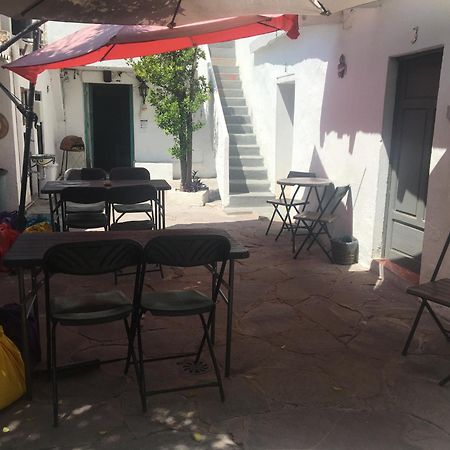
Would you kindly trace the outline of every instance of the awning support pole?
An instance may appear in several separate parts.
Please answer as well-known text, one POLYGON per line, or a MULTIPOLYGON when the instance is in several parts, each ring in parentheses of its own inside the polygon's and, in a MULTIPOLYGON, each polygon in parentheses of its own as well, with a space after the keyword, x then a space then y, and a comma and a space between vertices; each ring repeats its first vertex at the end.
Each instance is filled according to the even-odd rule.
MULTIPOLYGON (((27 185, 30 161, 30 157, 31 135, 35 114, 33 110, 35 97, 35 83, 30 81, 28 92, 28 104, 26 110, 26 125, 24 137, 24 147, 22 168, 21 185, 19 207, 17 224, 17 228, 22 232, 25 228, 26 223, 25 214, 25 206, 27 185)), ((37 28, 33 30, 33 51, 35 51, 39 48, 41 32, 37 28)))
POLYGON ((26 108, 20 100, 2 83, 0 81, 0 88, 8 97, 15 105, 20 113, 25 117, 26 117, 27 112, 26 108))
POLYGON ((33 32, 47 21, 45 20, 41 20, 34 22, 17 34, 15 35, 6 42, 0 46, 0 53, 4 52, 7 49, 17 41, 27 34, 33 31, 33 32))

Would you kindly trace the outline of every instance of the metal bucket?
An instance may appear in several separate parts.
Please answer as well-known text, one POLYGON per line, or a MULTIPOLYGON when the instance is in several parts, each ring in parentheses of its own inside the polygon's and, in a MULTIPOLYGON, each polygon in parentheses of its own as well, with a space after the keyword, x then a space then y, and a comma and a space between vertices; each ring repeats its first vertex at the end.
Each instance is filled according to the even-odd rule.
POLYGON ((331 240, 331 250, 333 262, 337 264, 350 265, 358 262, 358 253, 359 248, 358 244, 358 240, 352 237, 345 237, 331 240))

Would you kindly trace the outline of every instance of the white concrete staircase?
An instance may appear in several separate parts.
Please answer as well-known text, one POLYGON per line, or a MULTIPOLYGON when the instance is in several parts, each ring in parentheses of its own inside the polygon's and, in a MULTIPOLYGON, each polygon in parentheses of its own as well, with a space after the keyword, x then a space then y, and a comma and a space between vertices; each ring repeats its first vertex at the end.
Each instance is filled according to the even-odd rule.
POLYGON ((234 41, 211 45, 209 47, 212 61, 229 135, 229 184, 230 200, 229 207, 225 210, 229 212, 250 211, 265 213, 270 212, 271 208, 265 201, 275 197, 271 192, 263 157, 260 154, 260 150, 256 140, 239 76, 239 69, 236 65, 234 41))

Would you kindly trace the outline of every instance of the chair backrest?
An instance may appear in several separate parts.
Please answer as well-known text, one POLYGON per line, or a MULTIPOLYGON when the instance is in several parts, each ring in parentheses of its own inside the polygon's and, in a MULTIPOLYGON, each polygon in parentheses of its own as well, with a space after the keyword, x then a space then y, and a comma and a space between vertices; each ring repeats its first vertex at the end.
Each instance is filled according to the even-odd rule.
POLYGON ((47 250, 44 256, 44 268, 47 275, 59 273, 77 275, 95 275, 113 272, 131 266, 139 266, 142 258, 142 248, 137 242, 127 239, 113 239, 109 240, 104 240, 76 242, 58 244, 47 250))
POLYGON ((225 237, 220 235, 210 234, 197 234, 185 233, 183 234, 163 235, 152 238, 147 244, 144 249, 144 260, 146 263, 180 267, 191 267, 224 262, 228 260, 230 252, 230 241, 225 237))
POLYGON ((137 185, 135 186, 126 186, 112 187, 108 190, 107 194, 108 202, 112 204, 134 204, 149 201, 157 201, 157 194, 156 190, 153 186, 147 185, 137 185))
POLYGON ((82 169, 80 168, 70 168, 66 170, 64 174, 64 180, 81 180, 81 173, 82 169))
POLYGON ((143 167, 117 167, 111 169, 110 174, 110 180, 150 180, 150 174, 148 170, 143 167))
POLYGON ((64 202, 71 201, 69 202, 84 204, 90 204, 102 202, 107 200, 107 191, 105 187, 74 186, 64 188, 61 192, 61 200, 64 202))
POLYGON ((85 168, 81 169, 81 180, 104 180, 107 178, 107 174, 103 169, 99 168, 85 168))
POLYGON ((322 214, 333 214, 339 205, 350 189, 350 185, 335 187, 334 190, 322 210, 322 214))
POLYGON ((310 178, 316 178, 316 174, 313 172, 308 172, 294 171, 290 171, 288 174, 287 178, 299 178, 303 177, 310 178))

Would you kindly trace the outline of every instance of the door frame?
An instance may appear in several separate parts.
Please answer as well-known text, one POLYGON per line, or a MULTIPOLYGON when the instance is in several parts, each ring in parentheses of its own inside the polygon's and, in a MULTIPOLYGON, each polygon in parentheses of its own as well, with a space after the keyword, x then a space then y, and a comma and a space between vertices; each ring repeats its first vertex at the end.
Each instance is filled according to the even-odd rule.
MULTIPOLYGON (((391 190, 393 179, 393 172, 391 164, 392 158, 395 157, 394 153, 396 134, 396 127, 394 122, 397 117, 400 93, 398 88, 399 86, 399 77, 400 73, 399 68, 400 62, 434 54, 439 52, 443 56, 444 46, 438 47, 409 54, 390 58, 388 72, 388 85, 386 89, 386 94, 391 94, 395 97, 393 104, 389 104, 390 108, 386 109, 386 104, 383 116, 383 133, 388 130, 389 136, 388 140, 389 144, 387 154, 386 179, 385 203, 384 210, 381 246, 381 257, 386 259, 388 240, 389 214, 391 203, 391 190), (386 123, 386 119, 390 122, 386 123)), ((434 133, 434 128, 431 141, 433 145, 434 133)), ((385 104, 389 101, 386 97, 385 104)))
POLYGON ((94 123, 92 103, 93 99, 93 90, 95 85, 103 85, 103 84, 124 86, 128 87, 129 120, 130 142, 130 161, 133 166, 135 162, 135 148, 134 125, 134 106, 133 85, 126 83, 93 83, 83 83, 84 111, 84 125, 86 149, 85 153, 86 155, 85 161, 87 167, 92 167, 94 158, 93 143, 93 129, 94 123))

